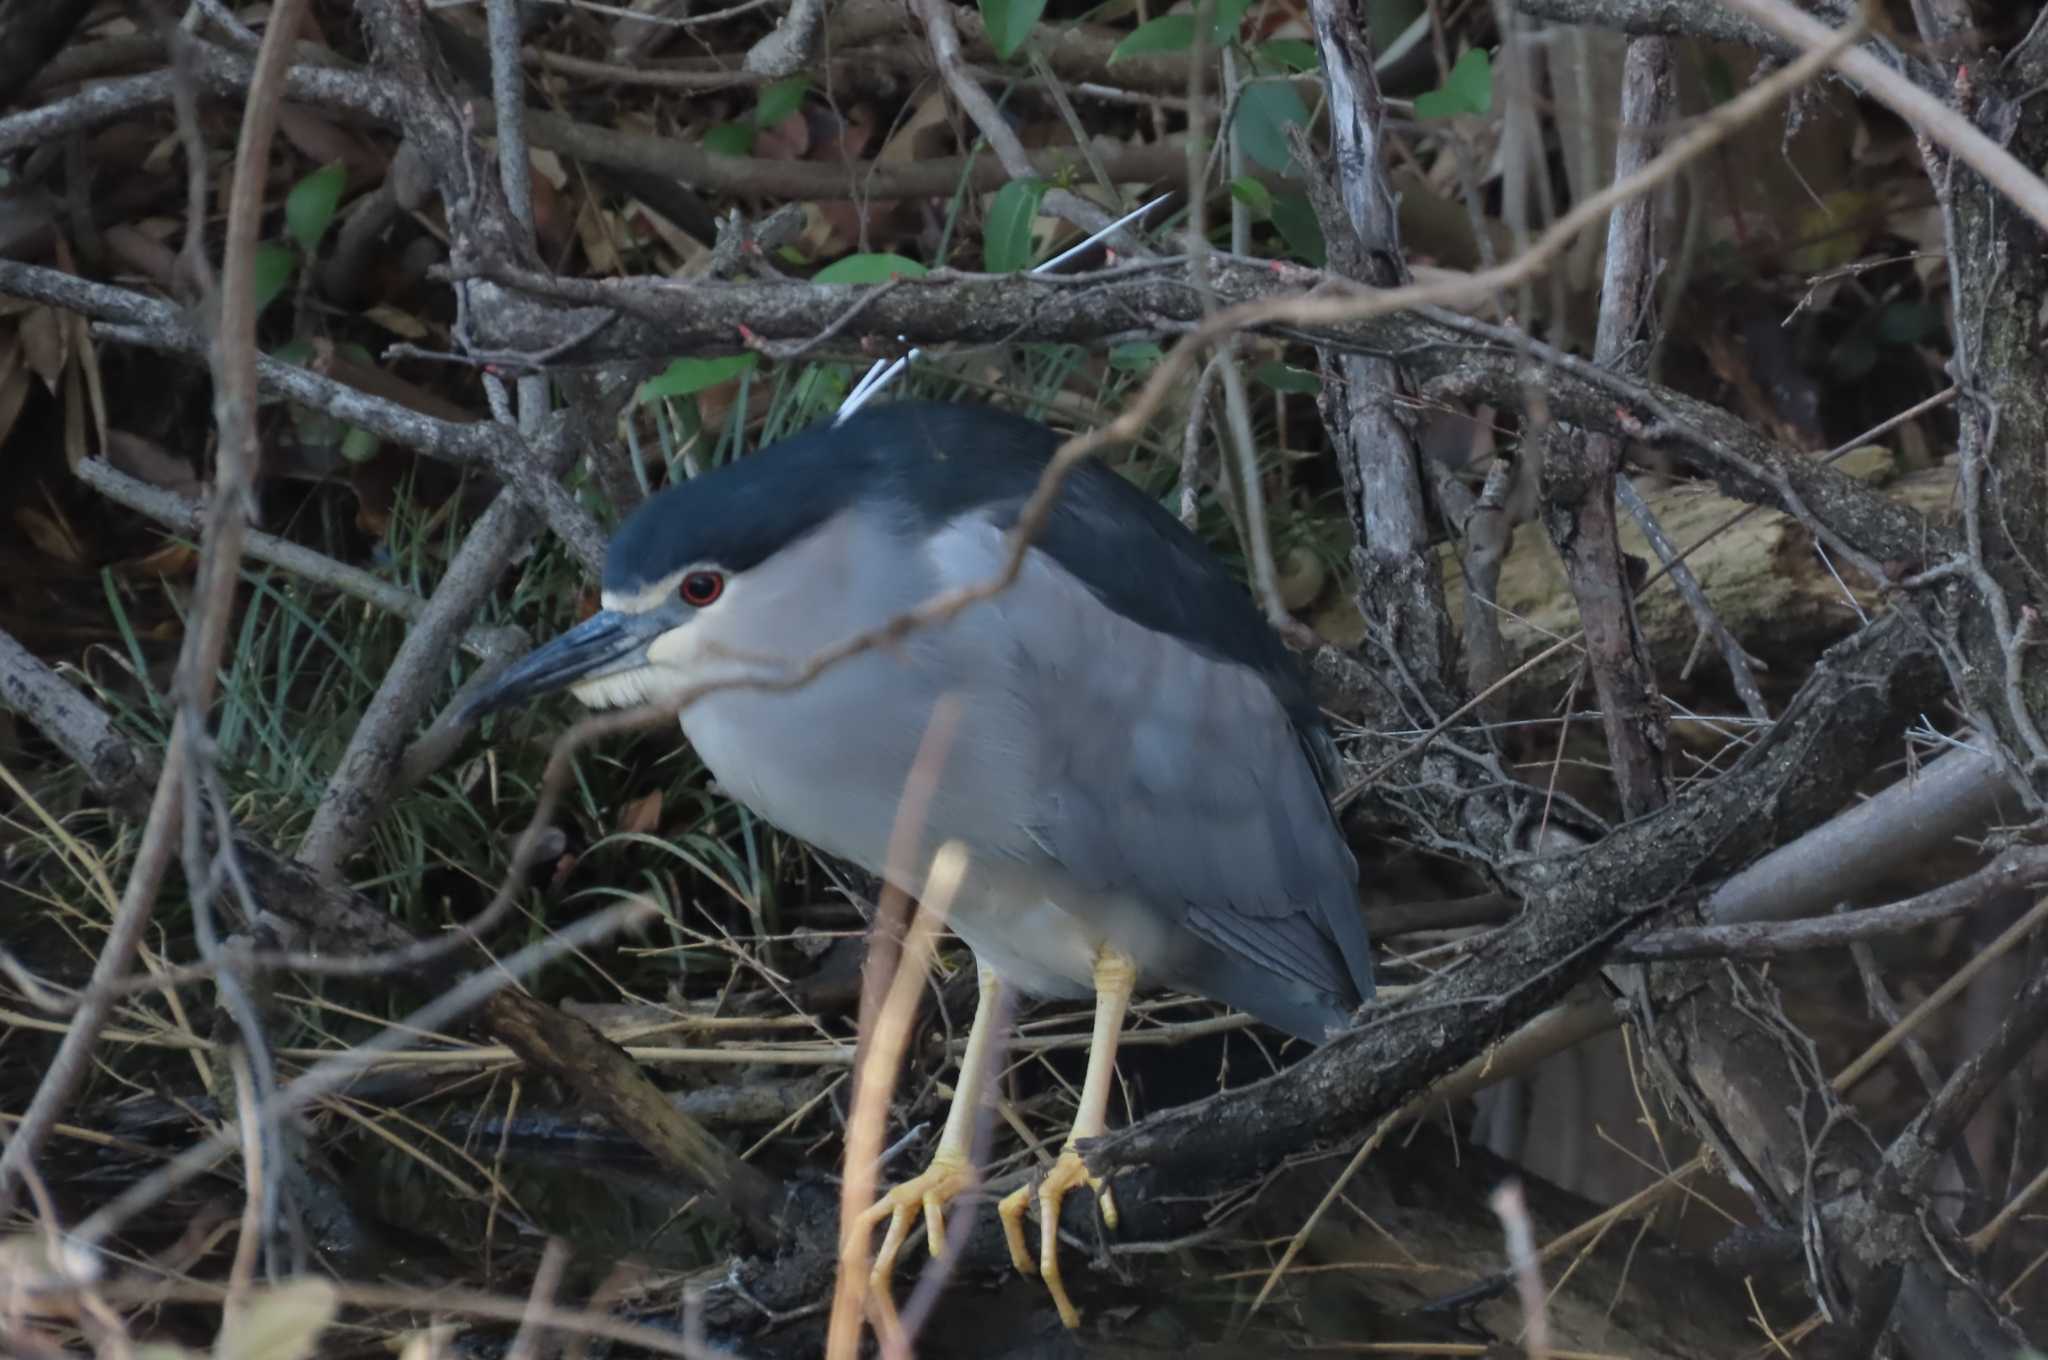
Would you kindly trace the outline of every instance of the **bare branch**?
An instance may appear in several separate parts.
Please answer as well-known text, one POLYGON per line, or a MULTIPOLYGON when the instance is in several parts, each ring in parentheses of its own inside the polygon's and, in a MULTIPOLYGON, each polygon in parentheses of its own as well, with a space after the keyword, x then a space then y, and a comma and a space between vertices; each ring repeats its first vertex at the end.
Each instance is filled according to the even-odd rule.
POLYGON ((2048 885, 2048 851, 2035 846, 2009 850, 1975 873, 1915 897, 1889 905, 1786 923, 1761 922, 1666 929, 1646 935, 1618 947, 1615 958, 1639 963, 1692 958, 1775 958, 1903 933, 1977 909, 2008 894, 2048 885))

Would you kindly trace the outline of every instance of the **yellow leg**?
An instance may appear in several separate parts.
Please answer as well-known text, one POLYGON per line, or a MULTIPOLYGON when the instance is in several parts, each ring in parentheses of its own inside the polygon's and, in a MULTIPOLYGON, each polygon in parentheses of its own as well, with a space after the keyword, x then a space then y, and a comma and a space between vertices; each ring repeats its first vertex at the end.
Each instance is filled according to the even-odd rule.
POLYGON ((929 1250, 935 1258, 943 1253, 945 1241, 944 1205, 975 1184, 972 1147, 979 1108, 989 1087, 990 1065, 1001 984, 994 973, 984 967, 979 969, 979 997, 944 1130, 932 1160, 923 1173, 895 1187, 864 1212, 856 1231, 869 1232, 885 1217, 891 1221, 869 1277, 870 1298, 883 1313, 893 1312, 888 1297, 889 1279, 912 1222, 922 1211, 929 1250))
MULTIPOLYGON (((1075 1143, 1104 1134, 1117 1043, 1136 978, 1135 961, 1106 947, 1098 951, 1093 966, 1096 1012, 1084 1082, 1075 1120, 1059 1158, 1039 1184, 1040 1247, 1037 1271, 1042 1275, 1065 1326, 1078 1328, 1080 1318, 1065 1289, 1057 1256, 1059 1216, 1063 1200, 1072 1189, 1085 1182, 1094 1192, 1105 1224, 1114 1231, 1119 1221, 1113 1195, 1101 1179, 1088 1171, 1075 1143)), ((1021 1273, 1032 1274, 1034 1265, 1026 1252, 1022 1221, 1031 1197, 1029 1185, 1014 1190, 999 1205, 999 1213, 1015 1266, 1021 1273)))

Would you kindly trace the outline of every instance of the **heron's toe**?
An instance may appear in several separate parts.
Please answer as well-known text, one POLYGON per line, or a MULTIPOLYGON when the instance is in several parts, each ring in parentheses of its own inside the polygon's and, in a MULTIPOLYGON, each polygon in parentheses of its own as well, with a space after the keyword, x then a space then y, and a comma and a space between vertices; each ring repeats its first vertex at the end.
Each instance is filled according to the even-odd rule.
MULTIPOLYGON (((1089 1171, 1084 1160, 1072 1147, 1067 1147, 1040 1183, 1037 1194, 1040 1207, 1040 1238, 1039 1271, 1064 1324, 1070 1329, 1079 1327, 1080 1317, 1065 1288, 1058 1258, 1058 1228, 1062 1204, 1067 1194, 1084 1183, 1094 1192, 1106 1225, 1114 1229, 1118 1222, 1113 1198, 1103 1180, 1089 1171)), ((1021 1243, 1013 1241, 1012 1249, 1015 1256, 1021 1243)))
POLYGON ((1030 1275, 1036 1273, 1036 1264, 1027 1247, 1024 1229, 1024 1222, 1032 1197, 1033 1185, 1028 1181, 1005 1196, 998 1202, 998 1214, 1015 1269, 1021 1274, 1030 1275))
POLYGON ((921 1214, 925 1224, 928 1250, 935 1257, 943 1253, 945 1245, 944 1206, 974 1185, 973 1165, 963 1156, 941 1151, 923 1173, 892 1188, 861 1216, 855 1230, 867 1234, 886 1217, 889 1226, 870 1272, 870 1288, 884 1295, 913 1221, 921 1214))

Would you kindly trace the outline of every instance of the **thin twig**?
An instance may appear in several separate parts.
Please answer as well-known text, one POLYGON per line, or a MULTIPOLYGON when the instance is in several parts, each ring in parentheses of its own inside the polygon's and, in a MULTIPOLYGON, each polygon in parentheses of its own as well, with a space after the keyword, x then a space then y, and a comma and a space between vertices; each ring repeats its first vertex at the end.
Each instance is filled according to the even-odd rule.
POLYGON ((2044 920, 2048 920, 2048 896, 2044 898, 1980 952, 1970 958, 1904 1018, 1839 1074, 1835 1081, 1837 1091, 1847 1091, 1868 1074, 1926 1019, 1964 989, 1977 975, 2008 952, 2044 920))
MULTIPOLYGON (((409 621, 419 622, 429 602, 381 577, 280 537, 252 530, 245 541, 246 556, 278 567, 311 584, 339 591, 409 621)), ((78 478, 117 503, 144 514, 181 533, 197 534, 204 520, 204 504, 127 475, 103 459, 87 459, 75 469, 78 478)), ((477 658, 490 659, 506 654, 507 628, 474 626, 462 632, 462 647, 477 658)))
MULTIPOLYGON (((180 807, 177 794, 186 766, 204 739, 204 716, 214 692, 252 501, 249 488, 256 468, 255 427, 254 260, 270 151, 285 73, 304 0, 281 0, 272 11, 250 83, 230 196, 216 349, 215 414, 220 433, 215 495, 203 543, 198 586, 179 663, 180 705, 137 858, 95 967, 92 984, 102 988, 124 975, 145 933, 182 819, 198 812, 180 807)), ((17 1176, 31 1162, 88 1068, 91 1050, 111 1014, 112 1001, 97 999, 81 1007, 0 1159, 0 1219, 12 1210, 17 1176)))
POLYGON ((858 1352, 868 1272, 869 1239, 859 1226, 874 1198, 889 1099, 894 1088, 916 996, 925 981, 932 939, 963 873, 957 846, 940 852, 949 866, 942 876, 938 856, 928 865, 922 909, 900 948, 891 948, 909 904, 901 885, 918 875, 916 847, 924 838, 929 808, 959 721, 958 703, 947 699, 936 707, 923 733, 894 819, 886 855, 891 871, 869 936, 874 943, 864 970, 853 1103, 848 1119, 839 1218, 840 1237, 826 1351, 831 1360, 850 1360, 858 1352))
MULTIPOLYGON (((1012 180, 1032 179, 1039 175, 1028 152, 992 100, 967 73, 951 0, 912 0, 922 18, 935 61, 952 94, 990 146, 1012 180)), ((1041 201, 1045 211, 1061 216, 1093 233, 1108 226, 1116 216, 1068 189, 1052 188, 1041 201)), ((1142 246, 1127 237, 1125 249, 1142 254, 1142 246)))

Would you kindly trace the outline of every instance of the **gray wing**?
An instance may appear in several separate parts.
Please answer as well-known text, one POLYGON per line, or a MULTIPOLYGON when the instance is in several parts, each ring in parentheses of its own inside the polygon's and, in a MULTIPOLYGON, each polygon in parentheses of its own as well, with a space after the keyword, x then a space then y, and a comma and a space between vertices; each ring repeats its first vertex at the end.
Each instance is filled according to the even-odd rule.
MULTIPOLYGON (((1338 830, 1302 736, 1266 681, 1247 667, 1203 655, 1188 644, 1135 625, 1034 551, 1015 586, 985 606, 1002 620, 987 638, 1006 652, 1014 692, 1037 720, 1033 836, 1046 853, 1088 889, 1131 897, 1229 957, 1219 962, 1209 950, 1209 973, 1237 961, 1254 965, 1292 995, 1305 987, 1328 998, 1324 1006, 1348 1006, 1371 993, 1369 951, 1356 891, 1357 867, 1338 830)), ((1236 986, 1210 985, 1198 974, 1175 979, 1258 1013, 1256 977, 1235 976, 1236 986)))

